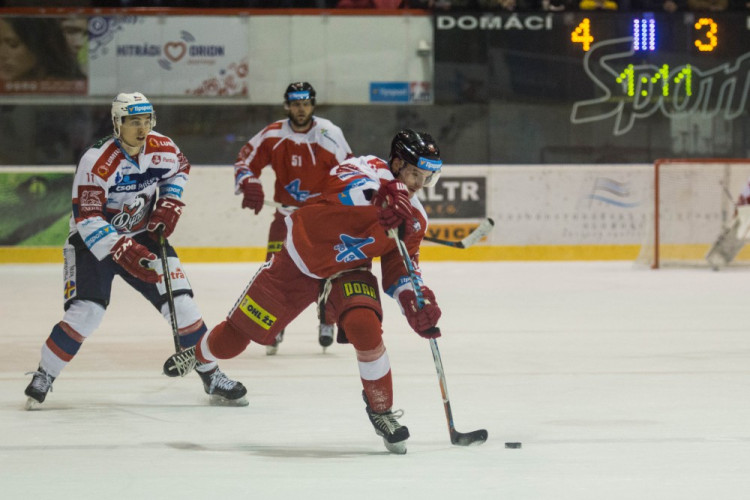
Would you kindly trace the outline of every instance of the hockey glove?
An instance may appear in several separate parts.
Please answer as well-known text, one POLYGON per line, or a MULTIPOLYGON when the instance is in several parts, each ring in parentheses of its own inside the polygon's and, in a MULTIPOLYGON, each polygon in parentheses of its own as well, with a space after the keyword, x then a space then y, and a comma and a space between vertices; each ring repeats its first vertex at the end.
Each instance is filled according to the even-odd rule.
POLYGON ((425 338, 436 338, 441 336, 441 332, 436 326, 438 321, 441 316, 441 311, 437 303, 433 292, 428 288, 423 286, 421 289, 424 301, 424 305, 421 309, 418 307, 416 295, 414 291, 410 289, 405 289, 398 294, 398 301, 404 313, 411 328, 421 336, 425 338))
POLYGON ((381 187, 372 199, 372 204, 379 208, 379 222, 386 230, 390 230, 399 226, 405 221, 409 224, 413 218, 412 211, 412 207, 407 188, 401 181, 393 180, 381 187))
POLYGON ((135 277, 145 282, 154 284, 160 282, 160 275, 154 270, 148 267, 149 262, 156 260, 156 255, 152 253, 144 246, 136 242, 131 238, 126 236, 122 236, 111 249, 111 253, 113 261, 121 266, 129 273, 135 277))
POLYGON ((163 228, 164 236, 169 237, 173 232, 182 213, 182 209, 185 205, 182 201, 172 198, 159 198, 156 203, 155 208, 150 216, 147 228, 148 232, 156 232, 160 227, 163 228))
POLYGON ((259 179, 247 177, 241 182, 240 187, 243 193, 242 208, 248 208, 255 211, 255 215, 259 213, 263 206, 264 198, 264 194, 261 183, 259 179))

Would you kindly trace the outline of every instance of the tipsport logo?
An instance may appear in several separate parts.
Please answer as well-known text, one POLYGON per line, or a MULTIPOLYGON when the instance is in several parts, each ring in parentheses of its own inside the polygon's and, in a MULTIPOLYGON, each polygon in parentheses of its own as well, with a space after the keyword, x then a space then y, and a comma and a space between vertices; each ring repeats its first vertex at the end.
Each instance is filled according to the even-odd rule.
POLYGON ((310 95, 309 91, 295 91, 297 92, 292 92, 288 94, 288 99, 289 101, 300 100, 310 99, 310 95))
POLYGON ((153 113, 153 108, 151 104, 135 104, 127 106, 127 110, 129 115, 145 114, 149 113, 153 113))
MULTIPOLYGON (((426 170, 432 172, 436 172, 441 170, 442 164, 442 160, 436 160, 420 157, 418 160, 418 165, 417 165, 419 169, 426 170)), ((435 150, 434 146, 430 145, 429 144, 429 148, 433 151, 435 150)))
POLYGON ((633 38, 627 37, 598 42, 592 45, 583 60, 584 71, 599 89, 600 97, 576 102, 571 111, 570 120, 571 124, 580 124, 614 120, 613 135, 618 136, 628 133, 639 119, 645 119, 659 112, 669 118, 698 112, 710 116, 719 116, 728 121, 747 113, 748 97, 750 90, 750 52, 739 57, 732 63, 725 63, 711 69, 702 69, 689 64, 671 67, 667 64, 639 64, 634 57, 633 38))

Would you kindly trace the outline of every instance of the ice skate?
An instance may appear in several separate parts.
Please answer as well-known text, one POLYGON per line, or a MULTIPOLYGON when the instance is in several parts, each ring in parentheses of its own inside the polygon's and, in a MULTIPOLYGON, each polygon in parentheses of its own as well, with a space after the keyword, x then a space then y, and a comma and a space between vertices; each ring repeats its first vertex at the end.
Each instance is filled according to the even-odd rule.
POLYGON ((319 343, 323 349, 323 352, 325 352, 327 347, 333 344, 334 338, 334 325, 324 324, 320 324, 319 327, 319 338, 318 336, 319 343))
POLYGON ((40 366, 36 372, 27 372, 26 375, 32 374, 33 376, 32 380, 25 390, 25 394, 28 398, 25 406, 27 410, 38 409, 45 399, 48 392, 52 391, 52 384, 56 378, 50 375, 40 366))
POLYGON ((407 450, 406 445, 406 441, 409 437, 408 427, 400 425, 397 419, 403 416, 403 410, 397 410, 395 413, 390 410, 382 413, 376 413, 370 407, 364 390, 362 394, 366 405, 366 412, 377 434, 382 437, 386 448, 392 453, 397 454, 406 454, 407 450))
POLYGON ((207 373, 198 372, 203 382, 205 392, 210 396, 210 404, 220 406, 247 406, 249 403, 245 397, 247 390, 242 383, 233 380, 229 378, 217 367, 207 373))
POLYGON ((164 364, 163 369, 164 374, 170 377, 182 377, 191 372, 197 363, 195 356, 195 345, 170 356, 164 364))
POLYGON ((284 331, 284 330, 278 333, 274 342, 272 345, 266 345, 266 355, 270 356, 272 355, 276 355, 278 351, 279 344, 283 341, 284 331))

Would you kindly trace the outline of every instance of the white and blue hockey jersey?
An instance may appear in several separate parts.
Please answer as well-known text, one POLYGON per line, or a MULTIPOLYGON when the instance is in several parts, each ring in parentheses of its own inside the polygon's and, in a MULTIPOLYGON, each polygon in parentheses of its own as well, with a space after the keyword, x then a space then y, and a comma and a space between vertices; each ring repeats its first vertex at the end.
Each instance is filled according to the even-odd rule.
POLYGON ((110 137, 101 140, 85 152, 77 167, 72 188, 72 216, 70 222, 70 236, 79 234, 87 248, 100 260, 108 256, 112 247, 122 234, 131 235, 144 231, 156 199, 160 197, 181 198, 189 176, 190 164, 173 141, 168 137, 153 131, 147 135, 144 147, 136 159, 128 155, 115 139, 110 137))

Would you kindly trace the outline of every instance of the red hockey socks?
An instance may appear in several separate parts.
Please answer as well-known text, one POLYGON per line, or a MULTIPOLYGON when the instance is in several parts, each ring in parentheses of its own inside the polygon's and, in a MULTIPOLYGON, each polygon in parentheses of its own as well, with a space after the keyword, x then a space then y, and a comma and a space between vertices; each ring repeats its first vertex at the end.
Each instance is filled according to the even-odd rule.
POLYGON ((389 360, 385 347, 382 341, 382 330, 380 321, 374 311, 368 308, 358 307, 345 312, 340 321, 340 325, 346 333, 347 338, 355 347, 361 380, 371 409, 376 412, 381 413, 390 410, 393 404, 392 378, 389 360))
POLYGON ((206 335, 199 341, 196 347, 196 357, 200 362, 204 363, 221 359, 227 359, 234 358, 245 350, 250 342, 250 338, 242 332, 234 327, 228 321, 223 321, 217 325, 206 335))

